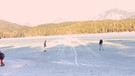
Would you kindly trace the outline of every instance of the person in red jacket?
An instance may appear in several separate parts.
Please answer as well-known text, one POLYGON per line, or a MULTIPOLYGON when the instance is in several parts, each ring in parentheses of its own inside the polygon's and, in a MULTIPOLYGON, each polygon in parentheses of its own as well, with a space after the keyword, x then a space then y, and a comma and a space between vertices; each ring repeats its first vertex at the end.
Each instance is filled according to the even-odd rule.
POLYGON ((4 57, 5 59, 5 54, 0 51, 0 62, 1 66, 4 66, 5 65, 3 61, 4 57))

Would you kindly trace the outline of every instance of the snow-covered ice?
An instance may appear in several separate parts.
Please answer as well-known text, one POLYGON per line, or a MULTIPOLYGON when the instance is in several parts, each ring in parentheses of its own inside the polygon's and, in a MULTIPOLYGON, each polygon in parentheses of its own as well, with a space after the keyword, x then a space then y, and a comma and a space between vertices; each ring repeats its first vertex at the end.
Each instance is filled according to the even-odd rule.
POLYGON ((5 53, 6 57, 4 60, 5 64, 5 66, 4 67, 0 67, 0 76, 135 76, 135 32, 124 32, 122 33, 116 33, 96 34, 90 34, 78 35, 52 36, 40 37, 22 38, 18 38, 0 39, 0 50, 5 53), (99 51, 98 49, 99 47, 98 43, 101 38, 104 40, 104 50, 99 51), (43 44, 44 40, 47 40, 47 52, 43 52, 43 44))

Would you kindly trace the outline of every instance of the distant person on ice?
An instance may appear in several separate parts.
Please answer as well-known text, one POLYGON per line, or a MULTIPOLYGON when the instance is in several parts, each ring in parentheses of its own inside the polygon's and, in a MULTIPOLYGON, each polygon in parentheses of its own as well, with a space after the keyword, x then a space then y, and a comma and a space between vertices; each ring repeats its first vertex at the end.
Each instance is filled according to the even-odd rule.
POLYGON ((46 52, 46 39, 44 42, 44 52, 46 52))
POLYGON ((5 65, 3 61, 4 57, 5 59, 5 54, 0 51, 0 62, 1 66, 4 66, 5 65))
POLYGON ((99 41, 99 50, 103 50, 103 40, 101 38, 99 41))

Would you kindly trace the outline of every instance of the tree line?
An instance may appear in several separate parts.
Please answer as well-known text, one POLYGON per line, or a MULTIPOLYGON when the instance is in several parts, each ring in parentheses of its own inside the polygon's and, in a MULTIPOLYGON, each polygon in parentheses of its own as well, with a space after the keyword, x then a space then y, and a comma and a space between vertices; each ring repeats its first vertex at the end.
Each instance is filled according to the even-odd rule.
POLYGON ((118 32, 122 32, 129 31, 127 32, 135 31, 135 19, 127 19, 123 20, 112 20, 96 21, 86 21, 70 22, 56 23, 44 24, 33 27, 24 26, 20 26, 12 24, 12 25, 10 24, 6 25, 3 23, 2 25, 0 22, 0 38, 9 38, 24 37, 41 36, 59 35, 76 34, 86 34, 97 33, 101 33, 118 32))

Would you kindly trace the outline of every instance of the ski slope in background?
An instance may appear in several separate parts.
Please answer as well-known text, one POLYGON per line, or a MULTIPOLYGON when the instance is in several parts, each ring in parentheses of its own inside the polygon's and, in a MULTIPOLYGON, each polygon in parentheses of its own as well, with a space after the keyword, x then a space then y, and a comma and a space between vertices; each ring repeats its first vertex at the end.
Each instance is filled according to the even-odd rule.
POLYGON ((125 32, 121 33, 117 33, 99 34, 95 34, 77 35, 57 36, 38 37, 28 38, 20 38, 0 39, 0 50, 5 53, 6 57, 4 60, 5 64, 5 66, 4 67, 0 67, 0 76, 135 76, 135 33, 133 32, 125 32), (98 42, 101 37, 104 41, 104 50, 100 51, 98 49, 98 42), (43 44, 44 40, 47 40, 47 52, 43 52, 43 44))

